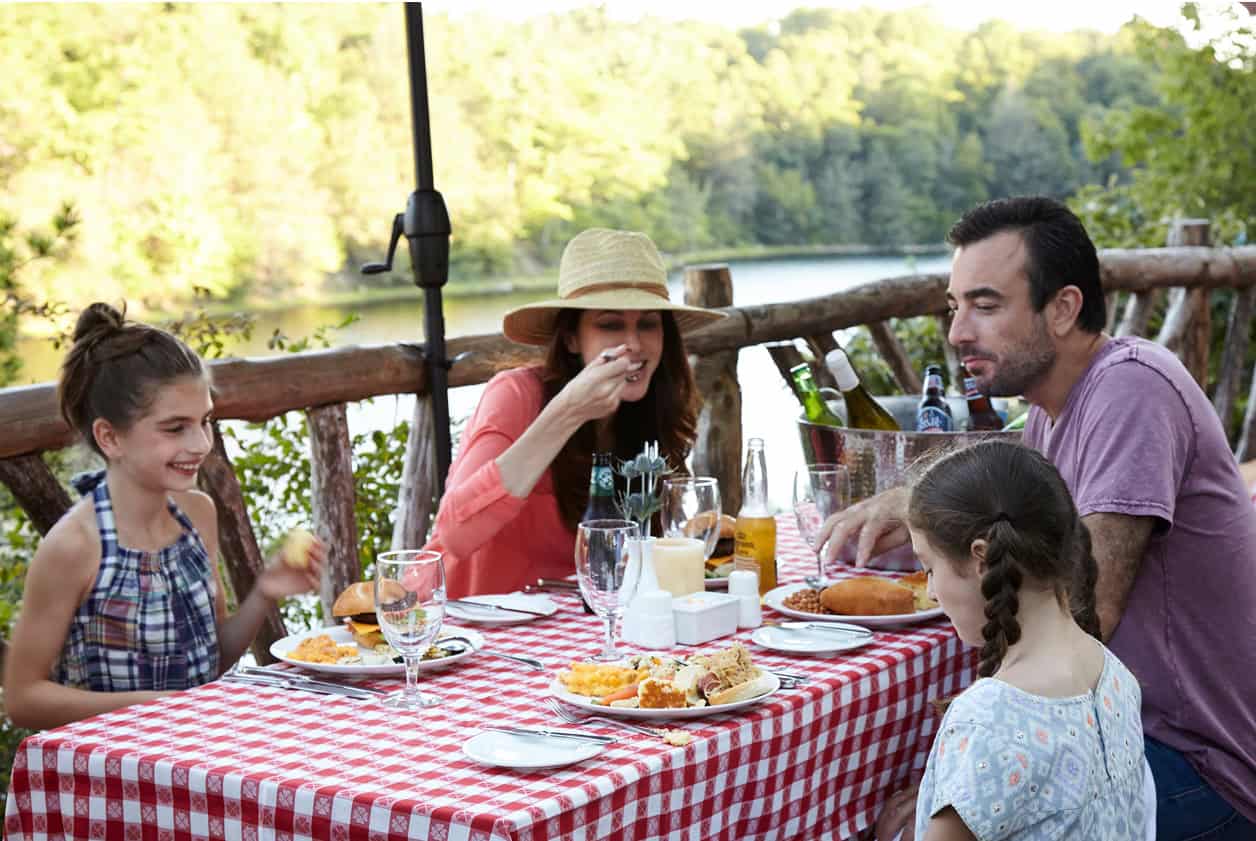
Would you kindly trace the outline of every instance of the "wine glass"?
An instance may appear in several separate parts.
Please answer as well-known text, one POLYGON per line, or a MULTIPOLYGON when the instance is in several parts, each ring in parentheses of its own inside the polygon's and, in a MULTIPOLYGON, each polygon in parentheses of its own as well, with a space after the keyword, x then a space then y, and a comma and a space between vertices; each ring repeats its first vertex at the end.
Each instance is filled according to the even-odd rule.
POLYGON ((604 661, 618 660, 623 655, 615 649, 614 633, 616 621, 633 596, 639 576, 629 569, 635 542, 639 543, 640 530, 636 523, 628 520, 605 519, 584 521, 578 525, 575 549, 575 563, 580 590, 586 602, 605 622, 605 637, 603 651, 592 659, 604 661))
POLYGON ((401 654, 405 665, 406 688, 383 698, 383 703, 393 709, 418 710, 440 703, 437 697, 418 689, 419 662, 439 633, 443 620, 446 599, 445 576, 441 553, 427 550, 403 550, 381 553, 377 558, 375 568, 375 600, 377 620, 388 643, 401 654))
POLYGON ((705 591, 705 562, 712 554, 720 535, 721 501, 718 480, 711 477, 676 477, 664 481, 660 501, 661 526, 664 537, 654 544, 653 556, 655 571, 661 587, 677 597, 705 591))
POLYGON ((793 492, 793 508, 801 536, 816 553, 819 577, 824 580, 825 574, 820 547, 816 542, 821 527, 828 518, 848 506, 850 502, 850 481, 848 469, 842 465, 830 463, 811 464, 795 473, 793 492))

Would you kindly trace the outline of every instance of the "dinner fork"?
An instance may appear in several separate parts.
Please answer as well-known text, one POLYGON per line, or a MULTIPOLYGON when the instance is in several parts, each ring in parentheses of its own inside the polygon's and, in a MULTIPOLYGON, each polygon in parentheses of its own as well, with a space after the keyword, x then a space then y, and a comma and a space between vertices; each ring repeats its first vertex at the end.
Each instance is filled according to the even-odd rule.
POLYGON ((573 712, 556 699, 547 697, 546 701, 559 719, 569 724, 585 724, 591 721, 595 721, 615 726, 640 734, 656 737, 660 735, 657 729, 648 728, 625 721, 595 714, 580 714, 573 712))

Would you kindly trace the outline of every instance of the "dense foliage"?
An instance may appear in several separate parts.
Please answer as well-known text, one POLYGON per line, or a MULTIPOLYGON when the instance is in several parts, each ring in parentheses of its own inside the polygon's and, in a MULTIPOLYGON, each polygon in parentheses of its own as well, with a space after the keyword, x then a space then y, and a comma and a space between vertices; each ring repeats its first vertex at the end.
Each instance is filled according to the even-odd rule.
MULTIPOLYGON (((430 14, 425 22, 436 176, 455 221, 453 282, 550 265, 571 232, 594 223, 647 229, 671 252, 745 244, 938 243, 957 212, 986 196, 1031 191, 1065 197, 1085 183, 1103 183, 1121 171, 1114 148, 1090 163, 1082 151, 1082 125, 1118 107, 1156 107, 1163 102, 1132 35, 1023 33, 1000 21, 958 32, 925 10, 799 10, 772 24, 736 32, 716 23, 614 20, 595 8, 520 21, 430 14)), ((224 296, 302 295, 365 282, 350 267, 381 252, 392 216, 413 186, 401 11, 394 5, 165 4, 109 6, 0 6, 0 78, 22 80, 22 95, 0 101, 0 208, 45 219, 62 198, 74 198, 87 224, 75 260, 57 273, 57 287, 73 305, 93 294, 170 304, 187 300, 198 285, 224 296)), ((407 283, 403 270, 376 283, 407 283)))

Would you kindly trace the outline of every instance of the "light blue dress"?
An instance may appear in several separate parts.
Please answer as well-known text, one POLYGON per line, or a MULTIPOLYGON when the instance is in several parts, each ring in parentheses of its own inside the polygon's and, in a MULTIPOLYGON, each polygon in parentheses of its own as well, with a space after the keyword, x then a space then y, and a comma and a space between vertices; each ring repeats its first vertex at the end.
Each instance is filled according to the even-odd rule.
POLYGON ((929 818, 949 805, 953 807, 978 840, 1101 839, 1105 841, 1134 841, 1143 839, 1147 819, 1144 786, 1143 738, 1140 717, 1141 691, 1131 672, 1105 647, 1105 665, 1095 690, 1071 698, 1050 698, 1027 693, 997 679, 981 678, 950 704, 931 750, 917 799, 916 838, 924 839, 929 818))

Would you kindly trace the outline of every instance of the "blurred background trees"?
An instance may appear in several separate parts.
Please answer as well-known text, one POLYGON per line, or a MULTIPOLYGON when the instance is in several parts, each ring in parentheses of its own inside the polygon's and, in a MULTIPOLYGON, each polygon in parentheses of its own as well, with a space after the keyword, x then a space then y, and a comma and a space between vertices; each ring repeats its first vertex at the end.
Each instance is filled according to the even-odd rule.
MULTIPOLYGON (((798 10, 773 23, 736 32, 712 23, 648 19, 626 24, 594 8, 519 22, 479 15, 426 17, 435 171, 454 220, 453 284, 547 269, 573 231, 596 224, 646 229, 667 252, 759 245, 938 243, 961 210, 990 196, 1028 192, 1073 198, 1104 244, 1160 243, 1167 214, 1210 215, 1220 235, 1237 235, 1256 214, 1251 46, 1237 37, 1194 50, 1175 32, 1135 23, 1115 34, 1023 32, 997 21, 959 32, 924 10, 798 10)), ((20 281, 32 298, 126 297, 137 305, 178 309, 201 289, 228 301, 295 300, 365 285, 355 266, 381 254, 391 217, 413 185, 401 13, 395 5, 152 4, 111 6, 38 4, 0 6, 0 73, 8 92, 0 102, 0 215, 27 229, 44 224, 69 200, 83 219, 73 251, 55 266, 30 266, 20 281)), ((410 284, 403 254, 396 273, 368 280, 377 286, 410 284)))

